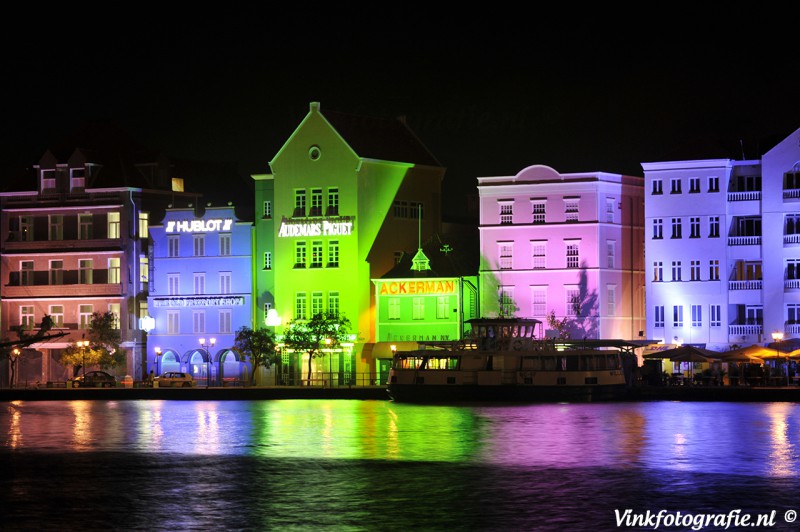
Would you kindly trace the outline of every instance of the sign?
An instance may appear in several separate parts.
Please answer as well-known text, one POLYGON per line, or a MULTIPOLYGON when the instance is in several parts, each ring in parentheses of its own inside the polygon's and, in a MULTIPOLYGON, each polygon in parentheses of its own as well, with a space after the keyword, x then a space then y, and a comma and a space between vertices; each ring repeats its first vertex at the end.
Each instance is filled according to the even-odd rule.
POLYGON ((230 296, 226 297, 220 296, 214 296, 210 297, 202 296, 196 296, 192 297, 175 297, 153 298, 153 307, 205 307, 228 306, 242 306, 245 304, 244 297, 238 296, 230 296))
POLYGON ((353 228, 353 221, 352 217, 341 217, 310 221, 306 220, 298 221, 292 220, 282 217, 278 237, 303 237, 326 236, 347 236, 352 234, 353 228))
POLYGON ((455 293, 455 281, 451 280, 436 280, 434 281, 396 281, 380 282, 380 286, 377 292, 381 295, 436 294, 450 294, 455 293))
POLYGON ((201 233, 219 231, 230 231, 233 223, 233 219, 211 219, 207 220, 189 220, 171 221, 167 222, 166 233, 183 232, 192 233, 196 232, 201 233))

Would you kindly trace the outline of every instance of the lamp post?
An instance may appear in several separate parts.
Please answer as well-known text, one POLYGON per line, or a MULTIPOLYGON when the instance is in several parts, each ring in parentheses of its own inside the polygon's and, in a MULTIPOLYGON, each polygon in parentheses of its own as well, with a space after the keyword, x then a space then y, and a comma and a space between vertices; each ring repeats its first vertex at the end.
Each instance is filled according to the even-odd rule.
POLYGON ((84 379, 82 384, 85 384, 85 351, 89 344, 88 340, 77 341, 77 346, 81 349, 82 359, 82 371, 84 379))
POLYGON ((210 381, 211 355, 210 349, 215 345, 216 339, 212 337, 208 339, 208 344, 205 338, 200 338, 199 340, 201 347, 203 347, 206 352, 207 358, 206 363, 207 367, 206 384, 206 388, 209 388, 210 381))
POLYGON ((11 388, 15 388, 16 366, 17 361, 22 352, 18 348, 14 348, 11 353, 10 360, 11 369, 10 380, 9 384, 11 388))
POLYGON ((162 355, 162 351, 160 347, 156 346, 154 350, 156 355, 155 362, 155 369, 159 371, 154 372, 158 375, 160 375, 161 371, 160 364, 160 360, 162 355))
MULTIPOLYGON (((778 347, 778 343, 782 341, 784 334, 781 332, 776 330, 771 333, 772 338, 775 345, 776 355, 776 360, 780 355, 778 347)), ((784 372, 786 377, 787 385, 789 385, 788 366, 787 362, 788 361, 784 360, 784 372)))

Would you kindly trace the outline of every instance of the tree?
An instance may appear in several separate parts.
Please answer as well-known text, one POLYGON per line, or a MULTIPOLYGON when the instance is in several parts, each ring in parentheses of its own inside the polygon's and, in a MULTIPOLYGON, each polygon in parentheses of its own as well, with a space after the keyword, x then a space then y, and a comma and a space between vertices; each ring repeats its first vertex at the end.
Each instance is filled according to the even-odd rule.
POLYGON ((312 365, 312 360, 324 355, 323 349, 334 349, 338 347, 349 337, 350 321, 343 316, 331 313, 318 313, 309 320, 292 320, 284 331, 284 343, 286 347, 299 352, 304 352, 308 354, 308 383, 310 386, 312 365))
POLYGON ((87 333, 89 346, 81 346, 76 343, 72 343, 63 351, 59 361, 63 365, 73 365, 75 373, 79 368, 89 365, 99 365, 103 370, 126 364, 126 352, 120 348, 121 340, 120 331, 117 327, 118 319, 115 313, 109 311, 104 313, 98 312, 93 313, 91 322, 87 333))
POLYGON ((260 365, 269 370, 271 364, 279 362, 279 356, 275 349, 276 344, 274 334, 270 331, 266 329, 258 329, 254 330, 246 326, 242 326, 237 332, 234 344, 232 349, 240 355, 249 357, 252 363, 251 384, 255 384, 255 374, 256 370, 260 365))
POLYGON ((550 310, 552 311, 546 316, 549 328, 556 331, 559 339, 569 339, 570 336, 568 328, 568 319, 566 316, 560 320, 557 319, 554 310, 550 310))

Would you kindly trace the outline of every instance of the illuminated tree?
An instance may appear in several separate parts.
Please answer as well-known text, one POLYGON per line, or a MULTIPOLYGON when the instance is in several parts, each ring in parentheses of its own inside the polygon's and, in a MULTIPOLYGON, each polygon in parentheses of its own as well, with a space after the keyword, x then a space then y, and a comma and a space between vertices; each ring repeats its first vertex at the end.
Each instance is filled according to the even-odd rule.
POLYGON ((90 326, 86 334, 88 346, 78 345, 78 342, 72 343, 63 351, 59 361, 63 365, 72 365, 76 374, 79 368, 90 365, 97 365, 103 369, 107 369, 126 364, 126 352, 120 348, 121 336, 118 326, 118 319, 116 314, 110 311, 105 313, 95 312, 92 316, 90 326))
POLYGON ((318 313, 309 320, 293 320, 285 330, 283 340, 286 347, 298 352, 304 352, 308 354, 308 385, 311 383, 312 360, 324 355, 323 349, 333 349, 338 347, 349 337, 350 321, 345 317, 330 313, 318 313))
POLYGON ((247 326, 243 326, 237 331, 234 344, 232 349, 240 355, 249 357, 252 365, 251 380, 251 384, 255 384, 255 375, 256 369, 261 366, 268 370, 272 364, 277 364, 280 360, 278 353, 275 350, 275 338, 273 333, 266 329, 258 329, 254 330, 247 326))

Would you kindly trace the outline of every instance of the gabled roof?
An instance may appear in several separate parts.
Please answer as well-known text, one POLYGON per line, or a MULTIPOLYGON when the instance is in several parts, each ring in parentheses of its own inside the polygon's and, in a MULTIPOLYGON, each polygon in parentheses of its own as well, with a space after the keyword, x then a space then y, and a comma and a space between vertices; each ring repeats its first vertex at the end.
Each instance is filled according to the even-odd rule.
POLYGON ((326 110, 320 112, 360 158, 364 158, 400 162, 438 167, 442 166, 411 130, 402 119, 390 119, 362 116, 326 110))

